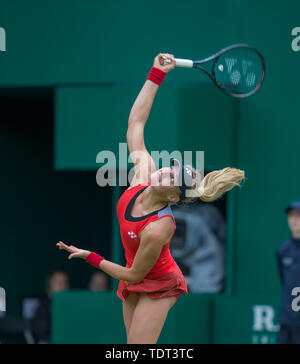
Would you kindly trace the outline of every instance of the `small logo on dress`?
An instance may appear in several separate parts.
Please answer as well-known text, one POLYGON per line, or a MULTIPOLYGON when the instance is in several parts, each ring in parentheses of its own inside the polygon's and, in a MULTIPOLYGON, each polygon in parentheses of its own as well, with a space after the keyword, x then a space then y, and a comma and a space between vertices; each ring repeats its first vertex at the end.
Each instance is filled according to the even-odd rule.
POLYGON ((131 236, 129 237, 133 239, 137 238, 137 235, 133 232, 128 232, 128 235, 131 236))

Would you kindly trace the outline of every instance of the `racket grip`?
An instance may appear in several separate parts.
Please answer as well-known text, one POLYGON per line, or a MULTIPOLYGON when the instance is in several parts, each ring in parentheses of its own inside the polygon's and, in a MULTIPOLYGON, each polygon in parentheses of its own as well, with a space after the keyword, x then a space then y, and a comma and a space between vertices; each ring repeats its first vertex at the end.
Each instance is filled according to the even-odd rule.
POLYGON ((176 63, 176 67, 191 68, 193 68, 194 64, 195 63, 191 60, 185 59, 175 59, 176 63))

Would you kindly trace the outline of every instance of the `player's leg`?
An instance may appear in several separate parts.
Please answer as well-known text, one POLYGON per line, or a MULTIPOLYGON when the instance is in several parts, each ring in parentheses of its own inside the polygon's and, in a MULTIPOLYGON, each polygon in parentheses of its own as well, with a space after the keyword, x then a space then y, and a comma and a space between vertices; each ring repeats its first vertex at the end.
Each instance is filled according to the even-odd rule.
POLYGON ((127 344, 156 344, 161 332, 170 309, 177 301, 176 297, 168 297, 156 299, 153 299, 146 294, 141 294, 133 315, 132 323, 129 332, 127 344))
POLYGON ((140 296, 138 293, 131 292, 133 293, 130 293, 127 299, 123 303, 123 313, 124 321, 126 329, 127 337, 128 337, 129 330, 131 325, 134 312, 140 296))

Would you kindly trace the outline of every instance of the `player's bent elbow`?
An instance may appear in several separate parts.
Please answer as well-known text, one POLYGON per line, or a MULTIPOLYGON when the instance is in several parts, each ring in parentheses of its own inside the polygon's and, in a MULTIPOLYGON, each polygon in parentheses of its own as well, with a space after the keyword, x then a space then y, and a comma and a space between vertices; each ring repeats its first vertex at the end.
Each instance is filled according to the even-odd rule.
POLYGON ((145 277, 141 277, 141 275, 139 274, 134 273, 136 272, 131 271, 129 275, 129 283, 135 284, 140 283, 143 279, 145 277))
POLYGON ((135 284, 137 284, 141 282, 143 278, 137 277, 133 277, 130 282, 130 283, 135 284))

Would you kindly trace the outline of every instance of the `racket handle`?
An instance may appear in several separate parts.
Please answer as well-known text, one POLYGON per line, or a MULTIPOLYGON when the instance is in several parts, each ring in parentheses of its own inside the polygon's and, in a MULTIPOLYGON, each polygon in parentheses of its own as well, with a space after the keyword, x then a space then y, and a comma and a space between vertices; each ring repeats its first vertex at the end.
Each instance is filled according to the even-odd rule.
MULTIPOLYGON (((195 63, 191 60, 185 59, 175 59, 176 63, 176 67, 191 68, 193 68, 194 64, 195 63)), ((163 66, 171 63, 171 60, 167 59, 163 57, 160 57, 160 64, 163 66)))
POLYGON ((191 60, 185 59, 175 59, 176 63, 176 67, 191 68, 193 68, 194 64, 195 63, 191 60))

